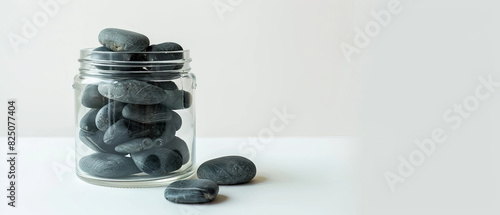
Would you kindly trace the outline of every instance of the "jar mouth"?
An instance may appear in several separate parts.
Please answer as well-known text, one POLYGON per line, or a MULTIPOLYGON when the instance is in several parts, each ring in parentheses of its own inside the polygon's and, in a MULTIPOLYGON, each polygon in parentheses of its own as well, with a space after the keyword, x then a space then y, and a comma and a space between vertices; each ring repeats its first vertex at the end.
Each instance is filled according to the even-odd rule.
POLYGON ((171 72, 180 73, 189 72, 191 68, 189 65, 191 61, 189 50, 173 51, 153 51, 131 52, 94 51, 94 48, 87 48, 80 50, 80 57, 78 60, 80 63, 80 72, 85 73, 107 74, 108 73, 136 73, 171 72))

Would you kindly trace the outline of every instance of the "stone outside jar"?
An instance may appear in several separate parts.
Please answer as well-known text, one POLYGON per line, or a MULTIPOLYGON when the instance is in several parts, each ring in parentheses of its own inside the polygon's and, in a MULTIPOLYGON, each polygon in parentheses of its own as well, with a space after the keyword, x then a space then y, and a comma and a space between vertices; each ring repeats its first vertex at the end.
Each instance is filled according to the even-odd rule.
POLYGON ((185 179, 194 174, 195 154, 195 95, 196 81, 190 67, 191 58, 188 50, 181 51, 137 52, 120 52, 96 51, 100 49, 81 49, 80 54, 80 72, 75 76, 73 85, 75 96, 75 152, 77 176, 88 183, 105 186, 118 187, 146 187, 163 186, 176 180, 185 179))

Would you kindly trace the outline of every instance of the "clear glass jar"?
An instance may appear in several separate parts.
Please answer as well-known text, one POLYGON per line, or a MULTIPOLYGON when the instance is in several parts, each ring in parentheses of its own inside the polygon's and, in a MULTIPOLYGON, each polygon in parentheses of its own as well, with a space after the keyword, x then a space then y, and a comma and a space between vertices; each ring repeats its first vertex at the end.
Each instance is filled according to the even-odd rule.
POLYGON ((190 67, 191 58, 188 50, 163 52, 113 52, 93 51, 93 49, 82 49, 80 53, 80 73, 74 77, 75 107, 76 173, 79 178, 92 184, 116 187, 145 187, 162 186, 177 180, 188 178, 194 174, 195 152, 195 96, 196 81, 190 67))

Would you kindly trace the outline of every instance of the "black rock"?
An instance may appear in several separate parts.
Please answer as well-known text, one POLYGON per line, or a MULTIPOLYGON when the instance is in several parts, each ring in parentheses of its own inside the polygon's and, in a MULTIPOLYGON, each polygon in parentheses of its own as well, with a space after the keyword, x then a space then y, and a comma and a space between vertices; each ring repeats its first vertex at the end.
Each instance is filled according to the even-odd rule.
POLYGON ((190 152, 188 147, 185 141, 176 136, 172 138, 171 137, 169 141, 164 137, 155 139, 153 143, 154 147, 160 147, 167 148, 179 154, 182 158, 182 164, 186 164, 189 161, 190 157, 190 152))
POLYGON ((163 61, 162 65, 152 67, 148 67, 148 70, 158 71, 163 70, 175 70, 183 68, 183 63, 174 61, 183 59, 183 48, 179 44, 172 42, 166 42, 156 45, 152 45, 145 50, 152 53, 147 53, 147 61, 163 61))
MULTIPOLYGON (((123 60, 121 59, 115 59, 109 54, 113 53, 112 50, 108 49, 107 47, 101 46, 102 47, 98 47, 92 50, 92 51, 97 53, 91 53, 91 59, 102 60, 123 60)), ((122 59, 125 60, 130 60, 128 59, 122 59)))
POLYGON ((247 183, 255 177, 256 173, 256 167, 254 163, 248 159, 240 156, 226 156, 207 161, 199 166, 197 173, 198 178, 203 179, 207 179, 212 180, 221 185, 227 185, 247 183))
POLYGON ((171 183, 165 190, 164 195, 167 200, 176 203, 186 203, 191 204, 204 203, 209 202, 215 199, 218 193, 219 189, 218 184, 213 181, 204 179, 190 179, 188 180, 182 180, 171 183))
POLYGON ((95 121, 97 113, 98 113, 98 109, 90 109, 81 119, 79 125, 80 123, 80 128, 87 131, 97 131, 98 129, 96 125, 96 121, 95 121))
POLYGON ((172 111, 165 106, 160 104, 152 105, 144 105, 128 104, 123 110, 123 117, 137 122, 145 123, 149 124, 150 123, 154 123, 165 122, 172 119, 172 111))
POLYGON ((165 100, 167 96, 164 90, 156 86, 149 84, 145 82, 134 80, 125 80, 123 81, 117 81, 113 83, 105 83, 99 84, 98 89, 99 93, 104 96, 111 99, 121 102, 135 104, 145 104, 143 105, 157 104, 165 100))
POLYGON ((167 120, 167 125, 171 125, 176 129, 174 130, 179 130, 182 126, 182 119, 180 115, 174 111, 172 111, 172 119, 168 121, 167 120))
POLYGON ((126 104, 121 102, 113 101, 101 108, 98 112, 95 119, 95 123, 97 128, 102 131, 106 131, 109 127, 121 119, 123 119, 122 112, 122 111, 126 104))
POLYGON ((131 156, 137 167, 142 171, 148 174, 155 176, 159 176, 168 174, 168 173, 179 169, 182 165, 182 159, 179 154, 169 149, 165 148, 153 148, 148 150, 132 153, 131 156))
POLYGON ((125 155, 125 153, 122 153, 115 151, 114 147, 104 143, 103 136, 104 138, 104 132, 99 130, 95 131, 88 131, 81 129, 79 133, 79 137, 82 142, 86 145, 93 150, 97 152, 112 153, 112 154, 125 155))
POLYGON ((113 51, 118 52, 135 52, 144 51, 149 45, 149 39, 145 35, 138 33, 126 30, 113 28, 107 28, 102 30, 99 34, 98 39, 101 44, 107 48, 113 51))
POLYGON ((165 90, 166 96, 166 98, 160 103, 168 107, 169 109, 174 110, 189 108, 191 106, 192 102, 192 97, 191 93, 188 92, 183 90, 165 90))
MULTIPOLYGON (((103 46, 91 50, 94 51, 90 54, 90 58, 93 60, 101 60, 105 61, 108 60, 112 60, 113 56, 112 55, 112 51, 109 49, 103 46)), ((108 66, 104 66, 100 64, 107 64, 104 62, 96 62, 96 63, 95 67, 102 70, 113 70, 112 67, 108 66)))
POLYGON ((126 157, 118 155, 102 153, 96 153, 84 157, 80 159, 79 164, 80 168, 85 172, 91 175, 100 177, 109 178, 117 178, 127 176, 141 172, 136 166, 130 157, 126 157))
POLYGON ((132 57, 132 54, 128 53, 126 53, 114 52, 104 46, 93 49, 90 58, 94 60, 100 60, 104 61, 99 63, 109 63, 109 61, 130 61, 132 57))
POLYGON ((192 99, 192 94, 186 91, 184 91, 183 98, 184 98, 183 102, 184 108, 188 108, 191 107, 193 98, 192 99))
POLYGON ((164 128, 163 133, 159 136, 153 139, 155 147, 161 145, 163 145, 163 143, 167 143, 171 141, 175 137, 176 129, 173 124, 166 124, 164 128))
POLYGON ((171 81, 168 81, 164 82, 150 82, 148 83, 159 87, 165 90, 178 90, 178 86, 174 83, 176 82, 171 81))
POLYGON ((115 147, 115 151, 123 153, 133 153, 146 150, 154 147, 153 142, 151 138, 136 138, 118 145, 115 147))
POLYGON ((179 44, 172 42, 167 42, 159 44, 153 45, 147 48, 147 51, 154 52, 165 52, 163 53, 148 54, 148 58, 147 56, 148 61, 158 61, 171 60, 175 60, 182 59, 183 57, 183 53, 181 52, 175 52, 177 51, 181 51, 184 49, 179 44), (169 52, 173 52, 174 53, 169 53, 169 52))
POLYGON ((150 68, 153 70, 174 70, 179 69, 183 67, 183 63, 179 62, 175 62, 175 60, 179 60, 183 59, 183 48, 179 44, 172 42, 165 42, 165 43, 154 45, 152 45, 146 49, 149 52, 154 52, 152 53, 148 53, 147 58, 148 61, 162 61, 166 64, 160 66, 150 68))
MULTIPOLYGON (((141 55, 136 53, 120 52, 115 52, 103 46, 93 49, 89 57, 93 60, 95 67, 101 70, 108 70, 131 71, 144 71, 142 64, 138 64, 131 62, 127 61, 133 61, 138 60, 137 56, 141 55), (121 62, 118 65, 117 62, 121 62)), ((146 60, 144 56, 144 60, 146 60)))
POLYGON ((81 101, 82 105, 89 108, 93 108, 98 109, 102 107, 108 103, 108 99, 102 96, 98 91, 98 85, 94 84, 89 84, 91 85, 87 85, 82 93, 81 97, 81 101))
POLYGON ((166 125, 161 123, 151 124, 143 124, 135 122, 126 119, 122 119, 117 122, 108 128, 105 133, 103 138, 105 143, 114 147, 118 145, 134 139, 143 137, 156 138, 160 137, 166 129, 166 125))

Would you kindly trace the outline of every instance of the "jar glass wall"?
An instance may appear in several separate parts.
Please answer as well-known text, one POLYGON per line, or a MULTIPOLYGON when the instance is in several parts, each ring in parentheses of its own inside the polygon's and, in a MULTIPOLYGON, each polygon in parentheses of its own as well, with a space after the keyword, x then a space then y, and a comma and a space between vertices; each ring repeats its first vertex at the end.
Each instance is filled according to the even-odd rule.
POLYGON ((195 93, 196 83, 195 76, 191 72, 189 51, 157 52, 105 52, 83 49, 80 53, 80 72, 75 77, 73 86, 75 94, 75 140, 76 174, 83 180, 93 184, 117 187, 148 187, 165 185, 173 181, 190 177, 194 174, 195 133, 195 93))

